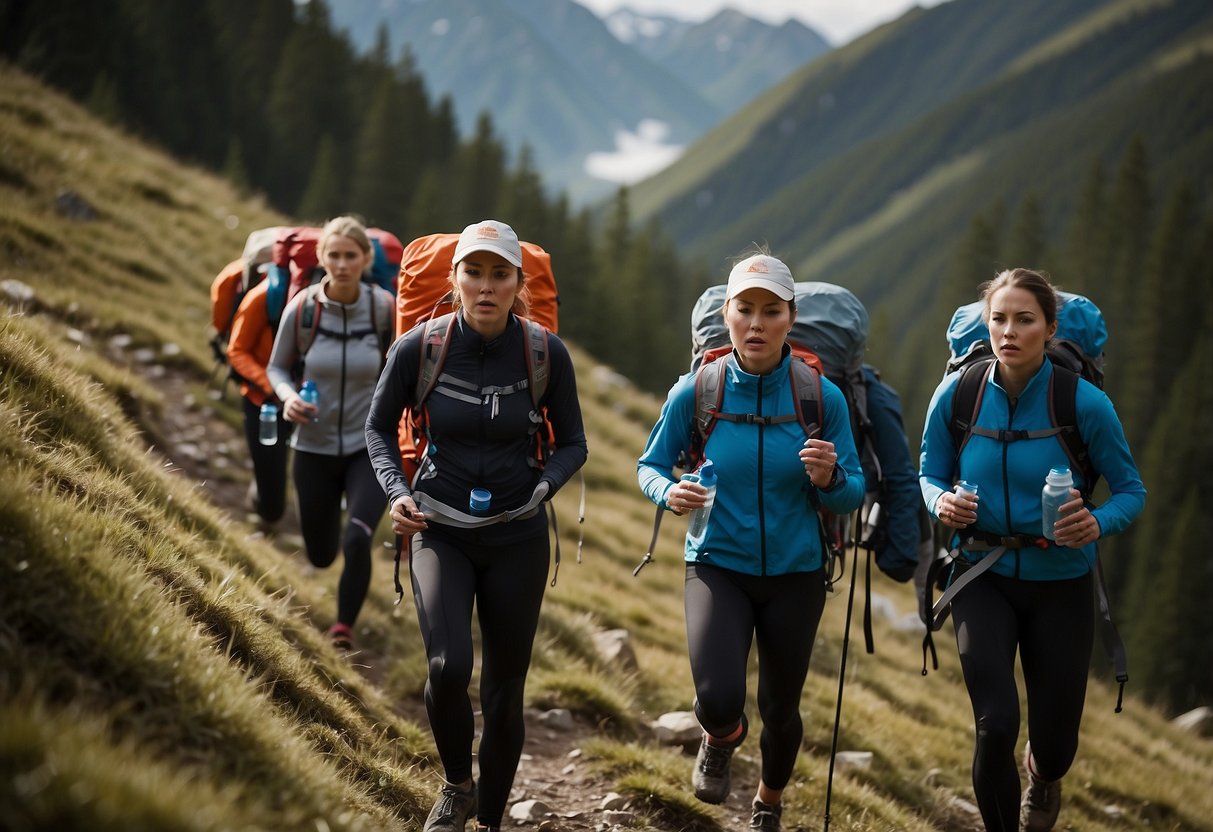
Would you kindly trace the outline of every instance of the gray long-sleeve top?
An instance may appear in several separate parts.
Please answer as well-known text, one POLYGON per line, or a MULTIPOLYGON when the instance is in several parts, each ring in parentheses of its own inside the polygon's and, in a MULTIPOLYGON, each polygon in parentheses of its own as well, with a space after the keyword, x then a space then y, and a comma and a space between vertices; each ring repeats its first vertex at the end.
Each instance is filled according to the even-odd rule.
MULTIPOLYGON (((436 390, 426 400, 431 444, 429 449, 437 474, 418 487, 430 497, 465 511, 471 488, 485 487, 493 494, 492 511, 514 509, 527 503, 540 479, 550 483, 549 499, 584 463, 588 451, 571 358, 558 336, 548 335, 550 379, 543 401, 553 430, 555 448, 541 473, 526 463, 535 442, 528 432, 532 402, 528 389, 503 396, 496 402, 447 396, 436 390)), ((420 366, 422 325, 399 338, 389 352, 366 422, 367 444, 375 470, 391 504, 411 491, 402 469, 397 434, 402 410, 413 405, 420 366)), ((527 379, 525 332, 512 314, 503 334, 487 341, 463 322, 461 314, 453 330, 442 373, 467 383, 474 390, 490 386, 504 387, 527 379)), ((494 540, 503 543, 522 539, 547 526, 543 511, 531 518, 491 527, 494 540)), ((457 536, 463 531, 444 526, 444 531, 457 536)))
MULTIPOLYGON (((295 450, 332 456, 347 456, 363 449, 366 444, 364 425, 383 360, 372 314, 373 293, 391 294, 380 288, 362 282, 358 299, 346 305, 330 299, 325 292, 327 277, 318 295, 318 331, 306 355, 303 377, 314 380, 319 392, 318 421, 295 425, 291 443, 295 450)), ((292 374, 298 360, 297 322, 304 293, 299 293, 284 310, 267 369, 268 377, 277 397, 283 401, 299 389, 292 374)))

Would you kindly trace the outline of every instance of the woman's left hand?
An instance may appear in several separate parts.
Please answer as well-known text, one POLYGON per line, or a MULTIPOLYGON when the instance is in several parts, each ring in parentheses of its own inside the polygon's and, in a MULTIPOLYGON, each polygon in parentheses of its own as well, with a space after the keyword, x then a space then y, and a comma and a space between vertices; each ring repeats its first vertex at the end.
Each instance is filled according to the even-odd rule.
POLYGON ((829 486, 837 463, 837 457, 834 444, 825 440, 815 439, 809 439, 799 452, 799 458, 804 465, 806 474, 817 488, 823 489, 829 486))
POLYGON ((1054 526, 1055 541, 1058 545, 1073 548, 1080 548, 1094 542, 1100 538, 1101 532, 1098 522, 1086 506, 1078 490, 1071 489, 1071 500, 1062 505, 1059 512, 1062 516, 1054 526))

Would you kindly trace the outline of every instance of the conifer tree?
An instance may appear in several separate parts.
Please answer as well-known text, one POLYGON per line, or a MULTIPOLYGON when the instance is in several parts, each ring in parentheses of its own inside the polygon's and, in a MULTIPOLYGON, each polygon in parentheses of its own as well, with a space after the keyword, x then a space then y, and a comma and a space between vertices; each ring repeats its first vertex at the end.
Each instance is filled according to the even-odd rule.
MULTIPOLYGON (((1110 202, 1109 217, 1109 280, 1091 288, 1098 293, 1097 303, 1104 312, 1110 333, 1126 332, 1134 316, 1132 305, 1134 284, 1139 280, 1147 255, 1151 230, 1151 202, 1145 146, 1140 137, 1134 137, 1121 163, 1110 202)), ((1108 382, 1115 387, 1122 378, 1124 352, 1109 353, 1107 372, 1108 382)))
POLYGON ((310 169, 310 178, 297 210, 297 214, 306 221, 318 224, 347 210, 343 192, 343 185, 346 175, 341 167, 336 144, 331 135, 326 133, 321 139, 315 162, 310 169))
POLYGON ((1075 209, 1068 223, 1062 281, 1068 290, 1080 294, 1088 294, 1094 286, 1101 284, 1106 277, 1109 252, 1106 213, 1106 175, 1102 157, 1097 155, 1094 160, 1080 191, 1075 209))
POLYGON ((625 264, 629 264, 632 245, 632 233, 628 188, 620 187, 610 205, 606 224, 599 236, 595 251, 593 278, 588 287, 587 296, 589 306, 594 312, 587 328, 583 345, 602 361, 617 368, 627 360, 622 354, 627 348, 626 343, 619 335, 619 327, 624 325, 625 311, 630 309, 634 299, 625 297, 619 286, 625 264))
POLYGON ((352 103, 347 86, 351 73, 348 51, 330 32, 326 8, 317 0, 312 0, 303 7, 301 20, 294 26, 283 47, 266 106, 274 149, 268 191, 275 204, 288 207, 300 204, 302 194, 314 173, 311 169, 318 152, 322 133, 329 133, 334 143, 333 155, 344 155, 350 151, 350 134, 355 125, 352 103))
POLYGON ((229 142, 227 155, 222 170, 223 174, 241 194, 247 195, 251 190, 248 174, 244 162, 243 154, 239 138, 233 135, 229 142))
POLYGON ((1153 239, 1143 269, 1132 285, 1131 301, 1134 312, 1131 326, 1119 336, 1124 344, 1124 369, 1116 392, 1131 441, 1138 439, 1154 424, 1155 418, 1165 405, 1165 395, 1181 365, 1179 350, 1172 351, 1164 348, 1164 343, 1191 342, 1198 319, 1192 317, 1190 304, 1181 302, 1172 314, 1173 297, 1192 297, 1185 292, 1185 272, 1194 259, 1191 250, 1195 242, 1192 219, 1193 205, 1190 191, 1181 187, 1171 198, 1153 239))
POLYGON ((380 75, 373 101, 362 120, 362 128, 353 162, 353 174, 350 189, 350 205, 371 223, 390 229, 401 229, 406 219, 411 189, 410 167, 417 161, 399 146, 401 104, 398 84, 390 72, 384 71, 380 75))
POLYGON ((453 202, 450 198, 451 176, 443 166, 431 165, 422 172, 420 180, 410 197, 405 226, 408 230, 403 240, 433 233, 456 233, 469 223, 460 221, 455 212, 453 202))
POLYGON ((1048 270, 1046 266, 1049 259, 1048 248, 1039 195, 1034 191, 1027 194, 1020 204, 1008 243, 1005 260, 1009 266, 1048 270))
POLYGON ((593 282, 596 277, 592 219, 587 208, 570 217, 566 198, 561 196, 553 213, 550 237, 542 241, 550 252, 560 294, 560 331, 573 333, 578 345, 591 350, 588 334, 594 325, 596 316, 591 295, 593 282))
POLYGON ((529 145, 524 144, 520 151, 516 166, 508 175, 502 188, 499 206, 495 214, 511 225, 521 238, 534 241, 547 249, 543 242, 552 238, 548 215, 549 210, 541 178, 533 163, 533 155, 529 145))
POLYGON ((477 120, 475 134, 459 151, 455 167, 456 175, 456 186, 451 194, 459 216, 467 218, 463 225, 490 217, 499 204, 505 175, 505 152, 495 133, 489 113, 482 113, 477 120))

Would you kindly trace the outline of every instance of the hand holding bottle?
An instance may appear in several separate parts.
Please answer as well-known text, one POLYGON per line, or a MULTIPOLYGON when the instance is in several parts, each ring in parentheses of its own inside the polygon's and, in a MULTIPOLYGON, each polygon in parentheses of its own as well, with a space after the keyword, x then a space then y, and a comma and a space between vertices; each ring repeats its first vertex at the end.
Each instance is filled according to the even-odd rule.
POLYGON ((705 505, 708 497, 707 490, 699 482, 698 474, 685 474, 669 490, 666 495, 666 504, 671 511, 680 516, 705 505))
POLYGON ((1060 517, 1054 525, 1054 540, 1058 545, 1073 548, 1080 548, 1098 540, 1102 534, 1098 521, 1090 512, 1077 489, 1071 488, 1068 501, 1061 505, 1059 511, 1060 517))
POLYGON ((974 484, 963 480, 955 484, 953 491, 943 493, 937 501, 936 512, 941 523, 946 526, 959 529, 967 527, 976 522, 978 502, 978 486, 974 484))

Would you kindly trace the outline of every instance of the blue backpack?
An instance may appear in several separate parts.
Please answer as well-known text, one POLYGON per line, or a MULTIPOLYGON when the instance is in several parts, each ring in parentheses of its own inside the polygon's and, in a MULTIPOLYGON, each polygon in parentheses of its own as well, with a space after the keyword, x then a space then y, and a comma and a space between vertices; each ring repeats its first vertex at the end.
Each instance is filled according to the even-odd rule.
MULTIPOLYGON (((1054 367, 1048 394, 1052 427, 1034 431, 993 431, 974 426, 987 381, 995 362, 984 317, 985 301, 977 301, 957 308, 947 330, 950 354, 945 373, 961 372, 953 393, 950 429, 958 455, 971 436, 976 434, 1008 442, 1057 436, 1074 469, 1083 473, 1084 498, 1088 499, 1099 477, 1078 427, 1076 397, 1080 377, 1103 389, 1104 348, 1109 337, 1102 313, 1092 301, 1081 295, 1058 291, 1057 332, 1046 346, 1046 355, 1054 367)), ((923 644, 923 675, 926 671, 926 657, 929 652, 937 670, 938 665, 931 633, 946 621, 950 600, 961 588, 991 566, 997 557, 987 556, 953 582, 955 550, 936 559, 933 553, 945 551, 950 533, 942 531, 941 547, 933 547, 931 562, 920 598, 920 614, 928 627, 923 644), (931 601, 935 587, 946 590, 937 603, 931 601)), ((1121 710, 1124 685, 1128 679, 1125 648, 1114 623, 1101 566, 1097 556, 1095 566, 1095 586, 1102 623, 1104 648, 1120 687, 1116 711, 1121 710)), ((965 540, 966 545, 982 541, 965 540)))

